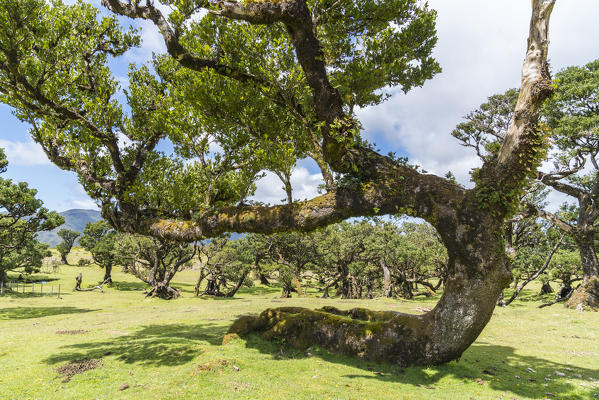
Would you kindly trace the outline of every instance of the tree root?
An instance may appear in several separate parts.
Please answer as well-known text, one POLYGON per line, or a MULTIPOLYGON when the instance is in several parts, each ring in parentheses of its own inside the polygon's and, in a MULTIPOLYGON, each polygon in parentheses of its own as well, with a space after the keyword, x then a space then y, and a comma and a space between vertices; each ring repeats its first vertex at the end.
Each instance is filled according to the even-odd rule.
POLYGON ((599 277, 592 277, 586 281, 588 282, 583 283, 576 289, 568 300, 565 305, 567 308, 590 311, 599 311, 599 277))
POLYGON ((157 297, 165 300, 169 300, 176 299, 180 296, 180 292, 176 289, 166 285, 160 283, 154 287, 147 293, 146 292, 146 297, 157 297))

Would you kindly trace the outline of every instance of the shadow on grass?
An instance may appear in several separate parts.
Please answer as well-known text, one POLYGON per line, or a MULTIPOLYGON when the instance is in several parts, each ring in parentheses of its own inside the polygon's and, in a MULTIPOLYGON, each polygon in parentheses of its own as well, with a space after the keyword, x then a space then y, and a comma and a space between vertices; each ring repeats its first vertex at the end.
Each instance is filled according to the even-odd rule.
POLYGON ((114 356, 118 359, 128 364, 138 364, 154 366, 173 366, 187 363, 203 352, 201 346, 207 343, 211 345, 220 345, 223 337, 228 327, 223 325, 207 324, 184 325, 180 324, 169 324, 165 325, 152 325, 144 326, 132 334, 119 336, 99 342, 95 341, 64 346, 61 353, 49 357, 43 361, 48 364, 54 364, 82 359, 95 359, 107 356, 114 356))
POLYGON ((0 309, 0 320, 26 319, 37 318, 56 315, 92 312, 99 310, 89 309, 85 309, 73 307, 10 307, 6 308, 0 309))
POLYGON ((239 289, 238 294, 246 294, 254 296, 265 296, 280 295, 282 290, 281 286, 278 284, 272 283, 268 286, 264 285, 255 285, 251 287, 246 287, 244 286, 239 289))
MULTIPOLYGON (((555 297, 555 293, 541 295, 536 291, 524 289, 511 304, 508 305, 508 307, 519 306, 523 306, 522 302, 523 303, 538 302, 539 304, 547 302, 553 301, 555 297)), ((504 297, 506 300, 510 298, 515 290, 510 290, 504 291, 504 297)))
MULTIPOLYGON (((573 400, 584 400, 593 398, 593 394, 599 393, 599 371, 555 362, 532 356, 518 355, 513 347, 488 344, 480 342, 471 346, 464 354, 461 361, 438 366, 401 368, 392 364, 378 363, 337 354, 318 348, 313 348, 309 350, 313 357, 317 357, 327 362, 342 364, 362 370, 363 372, 344 376, 353 379, 372 379, 384 382, 406 384, 431 389, 430 396, 435 399, 435 386, 443 377, 451 377, 461 382, 450 384, 457 387, 464 385, 463 393, 468 393, 468 385, 485 385, 494 390, 513 393, 513 395, 536 399, 546 398, 549 394, 556 398, 567 398, 573 400), (586 387, 571 381, 572 379, 585 381, 586 387), (531 372, 526 368, 532 368, 535 372, 531 372)), ((246 347, 253 348, 270 355, 276 360, 302 359, 307 357, 307 352, 289 348, 278 343, 263 340, 257 334, 251 334, 245 340, 246 347)))
POLYGON ((139 282, 116 281, 114 281, 110 287, 111 289, 121 291, 142 291, 149 290, 150 286, 144 282, 139 281, 139 282))

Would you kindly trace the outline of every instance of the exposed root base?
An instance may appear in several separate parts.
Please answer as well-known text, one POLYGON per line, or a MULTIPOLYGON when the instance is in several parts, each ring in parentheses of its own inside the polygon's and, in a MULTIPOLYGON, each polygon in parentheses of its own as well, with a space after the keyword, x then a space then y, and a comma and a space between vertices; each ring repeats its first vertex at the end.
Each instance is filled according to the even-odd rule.
POLYGON ((568 308, 589 311, 599 311, 599 278, 593 277, 576 289, 565 305, 568 308))
POLYGON ((147 293, 146 297, 156 297, 167 300, 176 299, 180 296, 180 292, 176 289, 162 284, 160 284, 154 287, 147 293))
POLYGON ((418 316, 385 311, 380 312, 357 308, 347 311, 342 311, 330 306, 315 310, 297 307, 284 307, 275 309, 267 309, 258 316, 244 316, 235 321, 223 339, 223 344, 253 332, 259 333, 263 339, 284 341, 295 347, 304 349, 312 345, 318 345, 330 351, 375 361, 390 362, 404 366, 418 364, 431 364, 431 355, 434 351, 427 334, 429 323, 429 314, 418 316))

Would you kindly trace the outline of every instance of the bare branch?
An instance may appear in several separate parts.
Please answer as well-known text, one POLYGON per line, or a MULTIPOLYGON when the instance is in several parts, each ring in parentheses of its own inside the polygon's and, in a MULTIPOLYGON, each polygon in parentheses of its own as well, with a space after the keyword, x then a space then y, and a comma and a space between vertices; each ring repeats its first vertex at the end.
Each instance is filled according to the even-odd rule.
POLYGON ((525 204, 525 211, 512 219, 512 221, 517 221, 527 217, 535 215, 548 221, 552 223, 560 229, 565 232, 570 234, 575 231, 575 227, 550 212, 543 210, 532 204, 525 204))
POLYGON ((547 174, 540 172, 537 173, 537 180, 542 183, 549 186, 562 193, 567 194, 575 198, 579 199, 586 193, 581 189, 576 187, 562 182, 558 180, 571 175, 576 172, 567 171, 563 173, 551 173, 547 174))
POLYGON ((548 43, 548 27, 555 0, 533 0, 533 10, 531 19, 526 58, 523 65, 521 85, 518 99, 508 132, 497 157, 486 163, 481 170, 480 176, 482 185, 491 185, 502 193, 509 193, 521 189, 522 183, 529 175, 529 171, 537 168, 540 161, 539 156, 543 149, 544 133, 539 130, 539 111, 545 99, 552 95, 554 91, 549 73, 547 61, 548 43))

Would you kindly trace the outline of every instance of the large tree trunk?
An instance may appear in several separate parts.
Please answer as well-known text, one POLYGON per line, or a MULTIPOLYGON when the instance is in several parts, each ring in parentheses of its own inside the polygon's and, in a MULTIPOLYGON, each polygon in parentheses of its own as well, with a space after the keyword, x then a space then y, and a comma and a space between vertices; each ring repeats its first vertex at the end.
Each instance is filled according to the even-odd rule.
POLYGON ((583 272, 583 282, 574 292, 565 304, 566 307, 574 309, 591 310, 599 311, 599 263, 595 249, 594 242, 594 231, 583 237, 578 243, 580 253, 583 272))
POLYGON ((105 273, 103 283, 109 284, 109 286, 113 282, 111 277, 112 265, 113 264, 107 264, 105 267, 105 273))
POLYGON ((66 253, 62 253, 61 256, 61 260, 63 264, 68 265, 69 265, 68 262, 66 255, 67 255, 66 253))
POLYGON ((581 258, 581 262, 583 271, 584 281, 585 282, 594 277, 599 277, 599 263, 596 252, 594 242, 594 231, 584 237, 578 244, 579 249, 581 258))
POLYGON ((231 291, 226 294, 226 297, 231 297, 235 296, 235 295, 242 285, 246 278, 248 273, 249 273, 249 269, 246 269, 242 274, 242 275, 235 286, 231 291))
POLYGON ((388 298, 392 297, 392 287, 391 274, 389 269, 381 260, 380 264, 382 268, 383 272, 383 297, 387 297, 388 298))
MULTIPOLYGON (((489 320, 500 292, 510 282, 510 273, 501 233, 504 220, 513 209, 527 180, 540 164, 546 144, 546 133, 539 126, 539 110, 544 100, 554 92, 547 63, 548 31, 549 19, 555 0, 534 0, 527 51, 522 71, 521 86, 513 117, 501 148, 472 175, 476 184, 473 189, 465 189, 444 179, 416 171, 359 144, 347 146, 355 136, 356 123, 345 112, 341 96, 328 79, 326 66, 306 1, 276 2, 251 2, 250 6, 235 2, 219 2, 218 15, 258 23, 284 22, 311 91, 314 114, 321 128, 323 155, 332 170, 339 173, 352 174, 359 171, 360 184, 350 187, 339 187, 309 201, 267 207, 242 205, 206 211, 191 221, 156 217, 140 219, 125 207, 117 209, 106 203, 101 214, 122 230, 181 240, 193 241, 231 231, 270 233, 294 230, 309 231, 350 217, 394 214, 402 210, 428 221, 437 229, 447 249, 449 258, 448 277, 443 295, 434 309, 424 315, 411 315, 393 312, 370 312, 358 309, 346 312, 331 309, 315 310, 288 308, 266 310, 259 316, 244 316, 234 323, 223 341, 252 332, 260 332, 265 339, 281 339, 300 347, 320 345, 333 351, 403 365, 417 364, 426 365, 443 363, 459 358, 478 336, 489 320)), ((149 4, 144 7, 127 6, 116 0, 105 0, 113 10, 133 17, 152 18, 164 27, 162 15, 149 4)), ((190 63, 171 31, 164 29, 163 33, 177 59, 190 63)), ((119 205, 127 205, 120 198, 119 205)))
POLYGON ((295 286, 295 289, 299 297, 303 295, 303 291, 301 281, 301 274, 299 273, 293 272, 293 282, 295 286))

